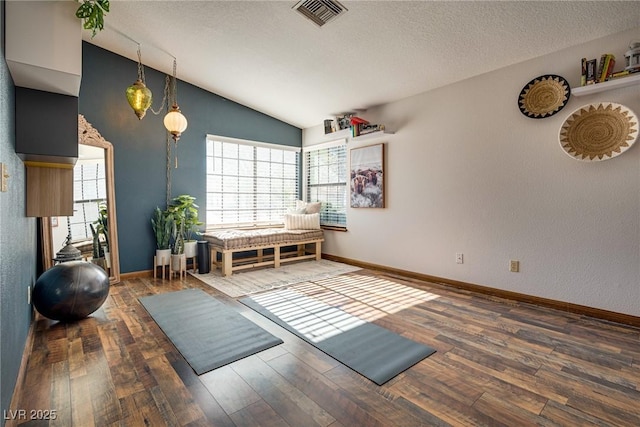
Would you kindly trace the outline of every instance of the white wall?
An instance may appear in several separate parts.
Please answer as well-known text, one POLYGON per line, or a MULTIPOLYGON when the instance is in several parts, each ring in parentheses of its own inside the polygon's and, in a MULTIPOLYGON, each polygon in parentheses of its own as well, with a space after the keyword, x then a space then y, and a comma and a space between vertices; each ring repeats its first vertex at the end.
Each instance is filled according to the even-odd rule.
MULTIPOLYGON (((640 141, 620 156, 606 161, 589 163, 575 160, 563 152, 558 141, 559 130, 565 119, 580 106, 601 101, 619 102, 640 115, 640 85, 581 97, 572 96, 562 112, 544 119, 530 119, 518 110, 519 91, 533 78, 545 74, 557 74, 566 78, 572 87, 579 86, 581 57, 599 58, 602 53, 614 53, 621 65, 630 40, 640 38, 640 28, 591 42, 370 110, 361 115, 374 123, 382 123, 396 133, 380 139, 349 143, 349 148, 386 141, 386 209, 348 209, 348 232, 326 231, 325 253, 425 274, 632 315, 640 317, 640 141), (511 273, 508 269, 510 259, 520 260, 520 273, 511 273), (455 264, 455 252, 464 252, 464 264, 455 264)), ((303 145, 311 145, 325 138, 321 126, 304 130, 303 145)), ((429 79, 428 70, 424 70, 424 78, 429 79)))

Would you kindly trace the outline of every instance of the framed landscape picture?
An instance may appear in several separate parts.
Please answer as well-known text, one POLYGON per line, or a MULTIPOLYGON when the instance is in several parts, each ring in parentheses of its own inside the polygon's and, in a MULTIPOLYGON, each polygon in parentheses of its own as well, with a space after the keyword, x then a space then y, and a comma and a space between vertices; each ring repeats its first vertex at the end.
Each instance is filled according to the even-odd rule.
POLYGON ((384 143, 352 149, 350 149, 350 206, 353 208, 385 208, 384 187, 385 178, 384 173, 384 143))

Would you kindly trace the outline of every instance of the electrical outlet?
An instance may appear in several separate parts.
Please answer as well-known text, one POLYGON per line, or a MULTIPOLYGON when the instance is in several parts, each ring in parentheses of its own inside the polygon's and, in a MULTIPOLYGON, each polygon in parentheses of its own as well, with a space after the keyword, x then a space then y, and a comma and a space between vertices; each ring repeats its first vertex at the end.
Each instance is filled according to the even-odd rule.
POLYGON ((28 286, 27 289, 27 302, 30 306, 31 302, 31 286, 28 286))
POLYGON ((456 253, 456 263, 459 264, 463 264, 463 253, 456 253))
POLYGON ((517 260, 510 260, 509 269, 510 272, 519 272, 519 261, 517 260))

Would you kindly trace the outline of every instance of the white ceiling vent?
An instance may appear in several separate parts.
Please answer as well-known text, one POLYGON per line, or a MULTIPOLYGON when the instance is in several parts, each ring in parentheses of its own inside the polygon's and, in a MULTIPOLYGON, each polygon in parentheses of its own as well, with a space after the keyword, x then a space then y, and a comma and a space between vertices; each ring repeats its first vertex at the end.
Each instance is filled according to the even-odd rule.
POLYGON ((297 11, 312 21, 320 27, 348 10, 345 7, 336 1, 330 0, 302 0, 293 7, 297 11))

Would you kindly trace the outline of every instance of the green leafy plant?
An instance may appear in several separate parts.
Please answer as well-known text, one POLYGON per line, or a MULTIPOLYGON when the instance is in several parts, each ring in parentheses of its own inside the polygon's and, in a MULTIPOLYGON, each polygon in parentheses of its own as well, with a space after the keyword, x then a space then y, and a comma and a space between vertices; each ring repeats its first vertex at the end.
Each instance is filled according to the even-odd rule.
POLYGON ((100 31, 104 28, 104 15, 109 12, 109 0, 77 0, 81 3, 76 12, 76 17, 83 20, 83 28, 92 31, 92 38, 100 31))
POLYGON ((168 208, 168 211, 171 212, 179 229, 183 230, 183 236, 184 240, 190 241, 194 240, 194 233, 198 232, 200 226, 204 224, 198 220, 198 210, 199 206, 195 203, 196 198, 189 195, 180 195, 172 199, 172 202, 168 208))
POLYGON ((100 243, 100 234, 93 225, 94 224, 90 224, 90 228, 93 236, 92 247, 92 259, 96 260, 104 257, 104 249, 100 243))
POLYGON ((170 243, 175 223, 173 217, 169 212, 160 210, 157 206, 151 219, 152 227, 156 241, 156 245, 157 249, 170 249, 170 243))
POLYGON ((171 246, 172 254, 177 255, 184 253, 184 223, 178 224, 178 222, 174 220, 172 236, 173 241, 171 246))

